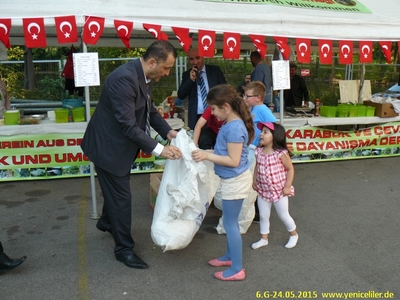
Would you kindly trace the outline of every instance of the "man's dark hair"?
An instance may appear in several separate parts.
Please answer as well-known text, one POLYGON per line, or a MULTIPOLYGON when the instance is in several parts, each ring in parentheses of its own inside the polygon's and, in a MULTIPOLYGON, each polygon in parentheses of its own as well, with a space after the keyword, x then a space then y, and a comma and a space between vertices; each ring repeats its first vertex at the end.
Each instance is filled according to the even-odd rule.
POLYGON ((146 61, 150 59, 150 58, 154 58, 157 61, 163 62, 167 60, 169 54, 172 54, 175 59, 177 58, 177 52, 175 48, 173 47, 171 43, 165 40, 161 40, 153 43, 149 46, 143 56, 144 61, 146 61))
POLYGON ((261 56, 259 52, 257 51, 253 51, 252 53, 251 51, 250 58, 254 58, 258 60, 261 60, 261 56))
POLYGON ((290 68, 292 68, 297 69, 297 65, 294 63, 290 63, 290 68))

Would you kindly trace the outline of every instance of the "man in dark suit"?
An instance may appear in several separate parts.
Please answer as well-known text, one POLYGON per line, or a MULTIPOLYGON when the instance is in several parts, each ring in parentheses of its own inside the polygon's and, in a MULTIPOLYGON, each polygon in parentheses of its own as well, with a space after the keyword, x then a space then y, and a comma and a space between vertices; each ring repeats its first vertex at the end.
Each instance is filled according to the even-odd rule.
POLYGON ((218 66, 206 65, 204 63, 204 57, 199 55, 198 49, 192 47, 188 52, 189 64, 193 67, 189 70, 185 71, 182 75, 182 81, 178 91, 178 99, 185 99, 187 96, 189 101, 188 110, 188 124, 189 128, 194 129, 195 126, 205 109, 202 99, 201 93, 199 76, 202 76, 204 81, 207 93, 213 87, 219 84, 225 84, 226 82, 225 78, 221 70, 218 66))
POLYGON ((181 151, 175 146, 163 146, 150 136, 150 125, 165 139, 172 140, 177 134, 162 117, 151 101, 151 86, 153 81, 159 81, 163 76, 168 76, 177 56, 175 48, 167 41, 156 41, 149 47, 141 58, 129 62, 115 69, 105 80, 99 102, 87 128, 81 144, 81 148, 85 154, 95 166, 97 175, 104 199, 102 214, 96 225, 99 230, 111 232, 115 242, 114 253, 117 259, 129 267, 141 269, 149 266, 137 256, 132 249, 135 244, 131 234, 131 204, 130 176, 131 166, 138 154, 139 150, 169 159, 180 159, 182 155, 181 151))
POLYGON ((0 274, 4 272, 15 268, 20 265, 25 261, 27 257, 25 256, 22 257, 18 259, 10 259, 4 252, 2 245, 0 241, 0 274))
POLYGON ((309 93, 304 79, 297 74, 297 65, 294 63, 290 63, 290 89, 284 91, 284 101, 285 109, 289 110, 293 107, 301 107, 303 101, 305 102, 309 101, 309 93))

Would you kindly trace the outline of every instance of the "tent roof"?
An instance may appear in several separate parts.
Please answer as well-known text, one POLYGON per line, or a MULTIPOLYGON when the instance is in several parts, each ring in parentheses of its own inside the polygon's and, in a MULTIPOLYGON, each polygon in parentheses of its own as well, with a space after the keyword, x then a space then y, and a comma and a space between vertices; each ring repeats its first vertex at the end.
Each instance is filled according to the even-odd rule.
MULTIPOLYGON (((2 4, 0 18, 12 18, 12 24, 10 36, 12 45, 24 45, 22 18, 37 17, 43 17, 46 25, 46 33, 48 45, 57 45, 54 16, 75 15, 78 27, 82 28, 85 15, 102 17, 106 19, 104 32, 96 46, 114 46, 123 47, 123 43, 119 39, 113 25, 114 19, 130 21, 135 22, 131 37, 131 47, 146 47, 154 41, 153 36, 143 29, 142 24, 146 23, 162 25, 162 31, 168 33, 170 40, 178 47, 176 36, 172 33, 171 26, 190 28, 195 42, 198 29, 215 30, 217 34, 217 41, 222 42, 220 35, 224 32, 234 32, 242 34, 242 49, 255 49, 247 34, 258 34, 267 36, 267 41, 272 43, 272 36, 299 37, 310 38, 314 40, 322 39, 343 40, 396 41, 400 40, 400 1, 394 0, 379 1, 373 0, 362 0, 358 2, 367 7, 372 13, 361 13, 330 11, 315 9, 298 8, 268 4, 199 1, 193 0, 147 0, 142 2, 131 0, 59 0, 55 1, 41 0, 30 1, 24 0, 12 0, 2 4)), ((310 5, 316 1, 309 0, 310 5)))

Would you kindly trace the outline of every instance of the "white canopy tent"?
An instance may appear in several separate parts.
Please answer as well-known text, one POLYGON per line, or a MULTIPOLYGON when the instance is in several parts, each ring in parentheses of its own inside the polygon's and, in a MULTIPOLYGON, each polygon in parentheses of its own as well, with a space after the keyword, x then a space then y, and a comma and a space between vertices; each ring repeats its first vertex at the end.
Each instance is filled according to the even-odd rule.
MULTIPOLYGON (((54 16, 75 15, 78 27, 82 28, 84 21, 84 16, 96 16, 105 18, 105 31, 96 46, 123 46, 116 33, 113 22, 116 19, 135 22, 131 37, 131 47, 146 47, 155 40, 141 25, 145 23, 162 25, 162 31, 169 35, 169 40, 179 46, 178 42, 171 29, 172 26, 189 28, 196 40, 197 29, 213 30, 220 34, 224 32, 233 32, 242 34, 242 49, 254 49, 247 34, 256 34, 268 36, 301 37, 313 39, 385 41, 398 41, 400 34, 400 0, 387 0, 383 1, 369 0, 351 1, 357 2, 369 9, 372 13, 359 13, 342 11, 304 8, 277 5, 271 3, 280 2, 289 5, 295 1, 276 0, 251 1, 224 1, 217 2, 189 0, 148 0, 144 1, 132 0, 60 0, 56 1, 40 0, 31 1, 23 0, 14 0, 1 3, 0 18, 12 18, 11 36, 11 45, 24 45, 22 18, 43 17, 46 28, 47 43, 51 46, 57 45, 54 16)), ((221 48, 222 39, 217 36, 217 48, 221 48)), ((312 6, 316 1, 301 1, 312 6)), ((344 10, 349 8, 342 5, 344 10)), ((325 2, 335 2, 329 0, 325 2)))

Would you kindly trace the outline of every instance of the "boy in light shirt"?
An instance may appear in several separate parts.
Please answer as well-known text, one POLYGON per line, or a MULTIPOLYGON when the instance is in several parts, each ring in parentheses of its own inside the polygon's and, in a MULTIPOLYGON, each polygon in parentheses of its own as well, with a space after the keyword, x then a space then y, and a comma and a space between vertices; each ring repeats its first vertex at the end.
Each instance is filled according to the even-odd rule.
POLYGON ((263 83, 259 81, 254 81, 247 84, 244 88, 245 89, 244 98, 247 105, 251 110, 251 114, 253 118, 254 125, 255 131, 255 137, 253 141, 252 140, 253 149, 258 146, 260 137, 261 130, 258 129, 257 124, 260 122, 276 122, 277 120, 271 111, 263 102, 263 100, 266 94, 266 89, 263 83))

